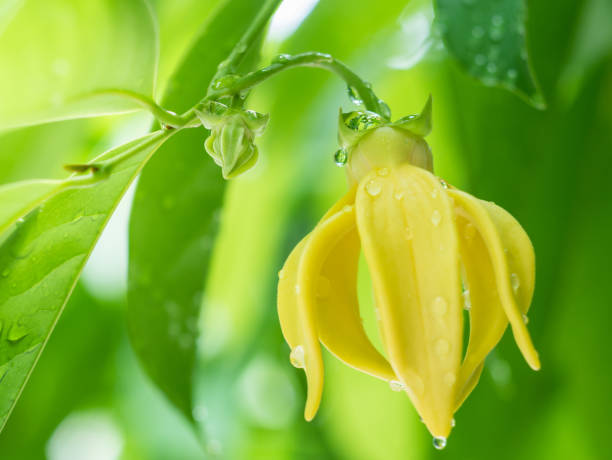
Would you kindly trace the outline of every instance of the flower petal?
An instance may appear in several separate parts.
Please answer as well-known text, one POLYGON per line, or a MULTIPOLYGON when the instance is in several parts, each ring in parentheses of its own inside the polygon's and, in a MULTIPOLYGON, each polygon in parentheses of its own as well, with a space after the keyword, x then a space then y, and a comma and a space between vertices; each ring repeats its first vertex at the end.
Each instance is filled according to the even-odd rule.
POLYGON ((363 248, 370 269, 376 300, 381 316, 381 331, 391 365, 404 384, 417 410, 433 436, 446 436, 450 433, 455 403, 454 389, 461 359, 462 341, 462 309, 460 299, 460 283, 458 245, 452 202, 445 193, 440 181, 432 174, 420 168, 405 164, 391 171, 383 169, 371 173, 360 182, 356 198, 357 222, 363 248))
MULTIPOLYGON (((520 225, 511 215, 501 208, 491 203, 482 201, 466 193, 456 190, 449 190, 448 194, 453 197, 457 206, 458 225, 463 236, 462 249, 463 262, 466 269, 472 302, 470 342, 464 365, 476 368, 501 337, 506 325, 501 313, 503 311, 512 328, 515 339, 528 364, 536 371, 540 368, 539 358, 527 330, 523 316, 529 308, 534 287, 535 263, 533 248, 528 237, 520 225), (467 236, 471 241, 465 242, 467 236)), ((467 370, 462 377, 469 378, 467 370)))
MULTIPOLYGON (((310 237, 308 234, 298 244, 291 253, 279 274, 279 280, 277 296, 279 318, 283 335, 291 349, 291 358, 292 364, 303 367, 306 373, 308 388, 308 393, 305 411, 305 418, 310 421, 316 413, 321 399, 323 380, 323 367, 316 323, 313 318, 315 314, 313 306, 300 303, 301 293, 298 278, 299 265, 310 237)), ((331 208, 323 218, 323 220, 354 201, 355 190, 353 188, 331 208)))
POLYGON ((305 300, 315 306, 317 313, 317 325, 320 340, 330 352, 347 364, 359 370, 387 381, 396 379, 395 374, 386 360, 371 343, 362 325, 357 296, 357 274, 360 246, 359 238, 356 227, 354 207, 346 205, 344 209, 330 217, 317 226, 310 236, 308 253, 303 256, 299 277, 313 281, 303 291, 305 300))

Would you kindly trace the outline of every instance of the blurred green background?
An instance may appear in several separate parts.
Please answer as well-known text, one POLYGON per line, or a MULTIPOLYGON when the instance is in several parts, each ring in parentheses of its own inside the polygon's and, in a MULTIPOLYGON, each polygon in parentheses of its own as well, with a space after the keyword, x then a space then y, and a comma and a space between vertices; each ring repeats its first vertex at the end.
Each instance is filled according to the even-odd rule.
MULTIPOLYGON (((325 356, 326 378, 321 412, 311 424, 301 418, 306 389, 302 371, 291 368, 276 316, 275 295, 277 273, 292 247, 345 190, 344 171, 334 165, 337 108, 350 108, 344 85, 334 77, 313 69, 296 69, 270 80, 254 91, 248 107, 271 114, 270 126, 260 141, 259 165, 229 185, 203 304, 195 416, 207 438, 206 452, 230 459, 609 459, 612 403, 612 310, 610 301, 612 202, 612 4, 607 0, 528 1, 528 45, 532 63, 549 108, 540 112, 505 90, 484 87, 461 71, 445 50, 432 23, 431 3, 390 0, 286 0, 273 19, 261 54, 264 64, 277 54, 314 50, 333 54, 371 82, 377 92, 391 107, 395 118, 419 111, 430 92, 434 100, 434 130, 428 139, 434 153, 436 174, 480 198, 494 201, 515 215, 535 243, 538 278, 529 326, 543 363, 540 373, 530 371, 508 334, 490 356, 479 385, 456 415, 457 424, 444 451, 436 451, 406 396, 325 356)), ((189 426, 144 375, 129 345, 124 318, 129 206, 132 194, 128 193, 109 225, 4 431, 0 435, 0 458, 10 460, 40 459, 161 460, 202 458, 202 451, 189 426)), ((110 146, 148 131, 151 119, 140 112, 121 115, 57 122, 5 132, 0 137, 0 183, 35 177, 61 177, 63 163, 87 160, 110 146)), ((160 35, 156 94, 162 94, 167 80, 217 1, 151 0, 160 35)), ((0 42, 6 47, 12 10, 17 21, 24 7, 42 8, 40 2, 4 0, 0 5, 0 42)), ((371 294, 364 265, 359 286, 365 325, 373 332, 371 294)), ((28 80, 38 94, 51 90, 43 66, 40 78, 28 80)), ((134 42, 147 39, 148 28, 124 26, 134 42)), ((0 86, 15 84, 12 75, 1 69, 0 86)), ((60 1, 63 9, 82 2, 60 1)), ((202 162, 211 162, 202 149, 202 162)), ((54 16, 40 16, 41 24, 54 16)))

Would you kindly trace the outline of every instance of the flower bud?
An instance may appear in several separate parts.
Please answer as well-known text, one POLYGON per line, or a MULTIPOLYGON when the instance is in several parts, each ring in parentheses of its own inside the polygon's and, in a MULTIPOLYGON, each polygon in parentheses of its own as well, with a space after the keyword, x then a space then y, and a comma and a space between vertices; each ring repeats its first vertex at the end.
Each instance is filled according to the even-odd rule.
POLYGON ((202 123, 211 133, 205 142, 205 148, 207 152, 222 169, 222 174, 225 179, 233 178, 248 170, 257 162, 258 150, 254 142, 254 138, 263 132, 268 122, 268 115, 261 114, 250 110, 242 110, 230 108, 218 102, 210 101, 202 110, 196 112, 202 123))

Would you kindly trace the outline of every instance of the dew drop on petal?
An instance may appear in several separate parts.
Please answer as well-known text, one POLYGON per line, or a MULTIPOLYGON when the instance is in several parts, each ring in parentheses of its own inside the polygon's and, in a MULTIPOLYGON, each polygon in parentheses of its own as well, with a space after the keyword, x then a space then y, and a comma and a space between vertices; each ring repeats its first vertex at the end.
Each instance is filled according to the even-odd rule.
POLYGON ((527 315, 525 314, 523 314, 522 317, 524 324, 528 324, 529 323, 529 319, 527 315))
POLYGON ((293 366, 297 368, 305 368, 305 359, 303 346, 299 345, 291 350, 290 355, 290 361, 293 366))
POLYGON ((447 440, 445 437, 439 436, 435 436, 437 437, 433 437, 433 445, 437 450, 441 450, 445 448, 446 446, 447 440))
POLYGON ((515 293, 517 292, 520 286, 520 281, 518 275, 515 273, 513 273, 510 275, 512 288, 515 293))
POLYGON ((284 270, 280 270, 278 273, 278 277, 279 279, 283 279, 285 277, 285 273, 284 270))
POLYGON ((445 339, 441 338, 441 339, 436 340, 435 345, 434 343, 435 350, 438 355, 445 355, 449 353, 450 347, 449 342, 445 339))
POLYGON ((390 382, 389 380, 389 385, 392 391, 397 392, 403 391, 405 389, 405 385, 401 382, 397 380, 391 380, 390 382))
POLYGON ((443 179, 439 178, 440 183, 444 189, 448 189, 449 188, 447 182, 443 179))
POLYGON ((439 296, 432 301, 431 308, 434 313, 435 314, 441 316, 446 314, 448 307, 448 305, 446 301, 443 297, 439 296))
POLYGON ((471 301, 470 294, 468 289, 465 289, 462 293, 464 309, 468 311, 471 310, 471 301))
POLYGON ((434 226, 438 226, 441 220, 441 216, 439 211, 438 210, 434 210, 431 217, 431 221, 434 226))
POLYGON ((300 286, 297 283, 294 288, 296 294, 300 294, 301 290, 300 286))
POLYGON ((403 199, 405 193, 403 190, 399 190, 399 189, 394 192, 394 198, 398 201, 403 199))
POLYGON ((455 427, 456 426, 456 422, 454 418, 451 420, 451 427, 455 427))
POLYGON ((431 197, 434 199, 437 198, 438 194, 438 190, 437 189, 433 189, 431 193, 431 197))
POLYGON ((469 223, 465 225, 464 232, 464 237, 468 242, 472 240, 473 240, 474 237, 476 233, 476 229, 474 225, 470 223, 469 223))
POLYGON ((365 186, 367 192, 370 196, 375 197, 379 195, 381 191, 381 183, 375 180, 371 180, 366 184, 366 188, 365 186))

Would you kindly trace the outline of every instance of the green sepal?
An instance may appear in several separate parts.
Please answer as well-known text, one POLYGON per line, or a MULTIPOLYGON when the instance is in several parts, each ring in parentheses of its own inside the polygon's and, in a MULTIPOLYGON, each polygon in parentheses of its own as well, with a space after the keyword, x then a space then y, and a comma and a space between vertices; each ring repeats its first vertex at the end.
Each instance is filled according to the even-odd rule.
POLYGON ((431 132, 432 126, 432 97, 430 94, 420 114, 406 116, 389 125, 407 130, 416 135, 423 137, 427 136, 431 132))

